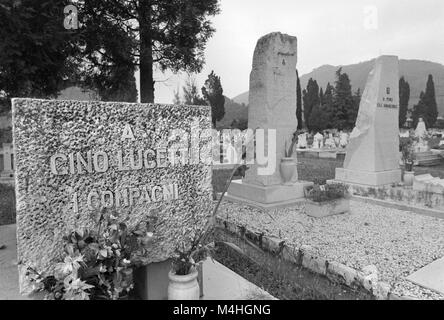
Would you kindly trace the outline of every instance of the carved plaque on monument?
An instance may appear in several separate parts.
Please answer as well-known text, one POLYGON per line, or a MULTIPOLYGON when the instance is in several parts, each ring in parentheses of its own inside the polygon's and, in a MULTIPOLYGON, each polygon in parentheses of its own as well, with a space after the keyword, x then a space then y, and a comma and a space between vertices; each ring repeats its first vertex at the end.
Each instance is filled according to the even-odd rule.
POLYGON ((212 211, 211 158, 211 137, 211 112, 209 107, 118 103, 13 99, 13 130, 16 161, 17 230, 19 268, 21 275, 21 289, 25 285, 23 273, 30 266, 40 273, 49 273, 63 254, 63 244, 62 237, 72 230, 95 227, 98 214, 104 209, 109 210, 130 227, 154 216, 158 221, 154 236, 154 242, 147 255, 141 258, 145 264, 167 260, 181 243, 188 243, 195 234, 204 228, 212 211))

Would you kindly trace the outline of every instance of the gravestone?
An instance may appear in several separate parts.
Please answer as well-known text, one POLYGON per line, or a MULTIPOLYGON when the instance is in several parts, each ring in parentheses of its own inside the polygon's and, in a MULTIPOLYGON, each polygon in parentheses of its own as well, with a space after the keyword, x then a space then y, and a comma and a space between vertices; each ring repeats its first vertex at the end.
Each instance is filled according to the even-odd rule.
POLYGON ((189 244, 193 236, 202 230, 212 213, 211 152, 211 112, 209 107, 100 102, 59 101, 24 99, 13 99, 13 131, 16 159, 17 237, 20 282, 21 292, 25 291, 28 283, 24 274, 29 266, 43 274, 50 274, 63 255, 63 236, 71 231, 84 228, 96 228, 98 215, 102 209, 109 210, 131 228, 141 222, 153 219, 157 220, 153 243, 148 249, 148 253, 138 259, 145 264, 162 262, 170 258, 181 243, 189 244))
POLYGON ((376 59, 374 69, 370 72, 360 105, 356 125, 351 135, 343 168, 336 169, 336 180, 348 183, 372 186, 379 186, 401 182, 401 171, 399 167, 399 91, 398 58, 394 56, 382 56, 376 59))
POLYGON ((318 149, 322 149, 324 146, 324 136, 320 133, 319 132, 314 135, 313 145, 312 148, 318 150, 318 149))
POLYGON ((298 136, 298 141, 297 148, 302 149, 307 149, 308 147, 307 137, 307 133, 303 133, 298 136))
POLYGON ((337 147, 336 144, 335 140, 332 133, 329 133, 329 134, 325 142, 325 147, 329 149, 335 149, 337 147))
POLYGON ((230 186, 227 197, 233 200, 250 203, 263 208, 285 205, 303 197, 303 188, 304 184, 298 181, 296 169, 290 183, 284 186, 280 171, 281 159, 285 157, 285 149, 289 147, 292 138, 297 129, 297 120, 295 111, 296 101, 296 85, 297 41, 296 37, 276 32, 264 36, 258 40, 254 53, 252 69, 250 76, 249 109, 248 124, 250 129, 256 131, 256 161, 259 154, 268 156, 267 163, 255 163, 250 165, 243 181, 234 181, 230 186), (264 135, 264 145, 258 144, 258 133, 261 129, 264 135))

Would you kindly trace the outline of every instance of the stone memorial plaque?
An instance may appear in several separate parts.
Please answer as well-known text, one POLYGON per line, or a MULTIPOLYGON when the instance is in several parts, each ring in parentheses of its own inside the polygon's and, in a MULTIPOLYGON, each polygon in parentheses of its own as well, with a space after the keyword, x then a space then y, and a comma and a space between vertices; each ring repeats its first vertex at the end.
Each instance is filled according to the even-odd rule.
POLYGON ((17 231, 19 268, 21 279, 21 289, 25 284, 24 272, 29 266, 44 274, 50 272, 63 255, 63 236, 74 229, 93 228, 102 209, 110 211, 130 227, 155 216, 158 226, 154 233, 154 242, 147 255, 141 259, 146 263, 159 262, 168 259, 179 245, 190 243, 193 236, 203 229, 212 213, 211 160, 211 112, 209 107, 101 102, 57 101, 26 99, 13 99, 13 131, 16 161, 17 231))
POLYGON ((401 182, 401 171, 399 167, 399 85, 398 58, 395 56, 382 56, 376 59, 374 68, 369 75, 368 80, 360 104, 355 127, 351 135, 343 168, 336 169, 336 180, 350 183, 374 186, 379 186, 401 182))

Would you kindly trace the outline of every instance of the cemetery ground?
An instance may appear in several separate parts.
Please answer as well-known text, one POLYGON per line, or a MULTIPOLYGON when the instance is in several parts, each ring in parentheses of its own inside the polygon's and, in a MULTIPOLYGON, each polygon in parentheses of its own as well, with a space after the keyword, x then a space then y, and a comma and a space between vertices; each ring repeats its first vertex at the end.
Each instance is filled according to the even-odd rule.
MULTIPOLYGON (((378 281, 388 286, 392 298, 403 297, 418 299, 444 299, 443 295, 416 285, 406 280, 409 275, 438 259, 444 257, 444 220, 422 215, 418 213, 384 207, 351 200, 351 212, 343 215, 316 219, 306 216, 304 204, 290 208, 265 211, 242 205, 224 201, 219 212, 219 217, 229 232, 233 232, 227 224, 231 224, 233 228, 258 235, 271 237, 278 244, 284 244, 297 251, 308 245, 316 256, 329 263, 339 263, 358 271, 370 266, 376 266, 378 281)), ((325 277, 315 277, 304 274, 298 266, 294 266, 291 276, 287 271, 276 272, 283 256, 274 256, 275 265, 266 263, 264 258, 251 259, 251 254, 244 250, 218 249, 217 258, 236 272, 280 299, 368 299, 360 288, 353 293, 338 285, 321 283, 325 277)), ((316 159, 298 157, 298 179, 312 181, 322 181, 334 179, 335 168, 342 167, 343 160, 333 159, 316 159)), ((416 175, 429 173, 434 176, 444 178, 444 165, 432 167, 415 167, 416 175)), ((223 189, 224 175, 229 175, 229 170, 217 170, 213 183, 217 193, 223 189)), ((241 231, 233 239, 244 238, 241 231)), ((326 271, 321 268, 320 273, 325 275, 326 271)))
MULTIPOLYGON (((303 204, 289 208, 266 212, 246 206, 223 201, 219 213, 219 218, 246 229, 282 240, 287 245, 297 250, 306 245, 310 246, 318 256, 329 262, 337 262, 356 270, 361 270, 369 265, 376 266, 378 281, 390 284, 392 296, 401 296, 422 299, 444 299, 442 295, 409 282, 404 278, 426 265, 444 256, 444 245, 442 239, 444 232, 444 220, 424 216, 414 213, 351 201, 351 213, 319 219, 311 218, 305 215, 303 204)), ((219 243, 214 253, 214 258, 246 279, 279 299, 369 299, 374 298, 362 289, 355 289, 330 281, 324 276, 319 275, 299 266, 293 266, 291 274, 285 271, 279 272, 276 266, 270 267, 263 257, 254 259, 242 252, 219 243)), ((324 181, 334 178, 336 168, 342 167, 343 160, 335 159, 319 159, 298 157, 298 173, 301 180, 314 181, 324 181)), ((0 224, 11 224, 15 222, 14 188, 0 184, 0 224)), ((216 193, 221 192, 232 170, 231 168, 213 170, 213 188, 216 193)), ((435 167, 415 167, 415 174, 431 173, 444 179, 444 165, 435 167)), ((229 237, 219 229, 214 240, 236 242, 239 237, 229 237)), ((272 257, 272 264, 280 265, 283 261, 277 257, 272 257)))

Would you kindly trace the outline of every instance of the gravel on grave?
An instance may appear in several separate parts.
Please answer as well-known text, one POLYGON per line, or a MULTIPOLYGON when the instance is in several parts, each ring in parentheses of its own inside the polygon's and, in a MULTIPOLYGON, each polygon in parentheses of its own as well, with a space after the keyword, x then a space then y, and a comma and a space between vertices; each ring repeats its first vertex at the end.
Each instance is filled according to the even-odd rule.
POLYGON ((310 217, 305 214, 305 207, 303 203, 290 208, 263 211, 249 206, 223 201, 219 210, 218 216, 244 226, 253 231, 262 232, 267 235, 277 237, 298 248, 303 245, 309 245, 322 257, 330 261, 336 261, 358 270, 369 265, 375 265, 378 269, 379 280, 389 283, 392 287, 392 293, 402 296, 423 299, 444 299, 444 296, 409 282, 405 278, 423 267, 444 256, 444 220, 421 215, 410 212, 354 201, 350 201, 350 213, 318 219, 310 217))

